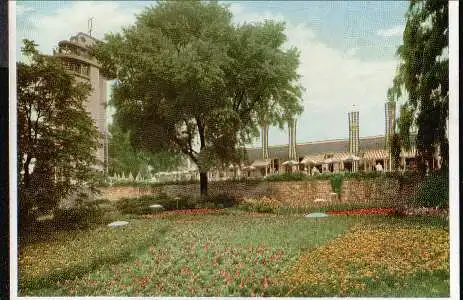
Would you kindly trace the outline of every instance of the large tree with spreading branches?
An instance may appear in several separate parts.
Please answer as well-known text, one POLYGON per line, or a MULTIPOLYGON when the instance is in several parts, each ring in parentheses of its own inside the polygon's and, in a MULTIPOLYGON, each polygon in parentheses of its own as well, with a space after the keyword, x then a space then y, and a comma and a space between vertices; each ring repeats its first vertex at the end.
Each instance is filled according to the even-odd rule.
POLYGON ((415 124, 418 130, 416 139, 417 155, 422 166, 431 159, 438 145, 440 149, 442 158, 442 168, 448 168, 448 139, 446 135, 448 114, 449 85, 448 76, 449 63, 448 56, 448 39, 449 35, 448 24, 448 1, 440 0, 411 0, 406 17, 407 21, 403 36, 403 44, 398 48, 397 53, 401 60, 397 73, 393 81, 393 85, 388 91, 388 99, 395 101, 403 96, 408 96, 407 100, 400 110, 400 117, 398 121, 399 132, 402 144, 408 149, 410 145, 409 134, 411 126, 415 124))
POLYGON ((105 41, 97 46, 93 52, 103 66, 107 77, 116 79, 112 101, 116 109, 115 118, 124 131, 130 132, 131 142, 135 148, 153 152, 163 150, 186 154, 198 167, 200 172, 200 185, 201 195, 207 195, 207 172, 211 167, 240 161, 244 152, 244 146, 259 134, 259 127, 263 119, 269 124, 283 126, 287 118, 302 112, 301 97, 302 89, 298 83, 299 54, 296 48, 283 49, 286 40, 284 24, 272 21, 234 25, 229 9, 215 2, 193 1, 160 1, 157 5, 146 9, 138 16, 135 25, 123 29, 122 34, 106 34, 105 41))

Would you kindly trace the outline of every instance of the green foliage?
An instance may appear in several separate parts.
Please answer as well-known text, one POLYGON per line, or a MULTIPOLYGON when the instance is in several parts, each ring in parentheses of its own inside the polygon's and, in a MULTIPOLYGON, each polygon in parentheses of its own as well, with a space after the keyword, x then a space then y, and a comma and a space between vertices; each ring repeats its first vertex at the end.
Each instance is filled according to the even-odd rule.
POLYGON ((109 126, 110 135, 109 142, 109 174, 127 174, 132 173, 135 177, 140 171, 140 175, 145 178, 150 176, 151 172, 171 171, 175 170, 180 166, 181 158, 178 154, 170 152, 157 152, 155 153, 138 150, 133 147, 130 142, 130 136, 129 132, 123 132, 121 128, 115 122, 109 126))
POLYGON ((90 84, 74 80, 73 76, 67 73, 63 67, 59 58, 41 55, 36 49, 37 45, 33 41, 25 40, 22 50, 25 56, 29 58, 29 63, 17 62, 18 130, 18 150, 19 220, 20 226, 26 226, 28 221, 33 219, 32 213, 33 209, 44 212, 54 209, 60 200, 68 196, 79 187, 86 185, 92 189, 98 175, 94 167, 101 163, 96 160, 95 154, 102 136, 98 131, 90 115, 85 108, 85 102, 90 92, 90 84))
POLYGON ((242 201, 238 207, 241 211, 242 210, 250 212, 267 213, 279 213, 283 206, 281 202, 272 198, 264 196, 264 197, 254 199, 252 198, 247 198, 242 201))
POLYGON ((394 170, 398 170, 400 163, 401 158, 400 155, 402 147, 401 144, 400 136, 396 133, 394 133, 391 138, 390 145, 391 157, 392 155, 393 168, 394 170))
POLYGON ((270 175, 265 178, 266 181, 298 181, 307 180, 309 176, 303 173, 281 173, 283 174, 278 174, 270 175))
POLYGON ((219 195, 209 196, 206 198, 201 199, 201 200, 211 204, 212 208, 228 208, 234 206, 236 202, 235 198, 226 194, 217 194, 219 195))
POLYGON ((215 165, 238 161, 242 158, 244 145, 258 135, 259 122, 265 117, 269 123, 283 125, 285 118, 302 113, 301 97, 302 89, 297 83, 299 77, 297 70, 299 63, 299 55, 296 49, 283 50, 282 46, 286 40, 284 33, 284 24, 271 21, 236 26, 232 24, 232 15, 229 10, 216 2, 190 1, 164 1, 144 10, 137 18, 136 24, 123 30, 123 34, 109 34, 92 52, 116 79, 112 101, 116 109, 115 119, 124 131, 129 131, 133 147, 150 152, 166 151, 185 154, 198 166, 203 177, 201 192, 207 193, 207 171, 215 165), (199 142, 199 150, 194 146, 199 142))
POLYGON ((447 173, 441 172, 432 172, 427 176, 425 177, 423 182, 419 186, 417 194, 413 198, 415 205, 422 207, 433 207, 448 208, 449 202, 449 178, 447 173))
POLYGON ((401 60, 397 73, 393 81, 393 86, 388 92, 389 99, 398 100, 402 95, 402 90, 406 91, 408 95, 407 103, 402 107, 399 124, 400 132, 405 147, 409 147, 408 138, 410 127, 414 122, 418 128, 416 144, 421 163, 431 158, 437 144, 446 151, 442 151, 443 169, 448 167, 448 157, 446 132, 448 113, 448 92, 449 88, 448 77, 448 38, 449 34, 448 25, 448 1, 422 0, 419 1, 411 1, 408 9, 406 26, 403 35, 403 44, 398 48, 397 53, 401 60))
POLYGON ((164 210, 169 210, 182 209, 194 208, 196 204, 185 197, 180 198, 176 199, 169 197, 167 194, 163 193, 155 196, 148 195, 135 198, 124 198, 118 201, 116 204, 117 209, 123 214, 150 214, 156 211, 149 207, 150 205, 157 204, 162 205, 164 210))
POLYGON ((87 228, 96 225, 100 224, 105 221, 103 220, 104 211, 95 203, 85 203, 85 204, 67 209, 56 209, 54 213, 54 218, 53 222, 55 226, 61 230, 72 229, 78 229, 87 228))
POLYGON ((405 104, 401 106, 400 111, 400 116, 397 121, 398 128, 399 132, 400 142, 402 146, 405 150, 410 150, 411 148, 410 133, 410 129, 413 123, 414 117, 414 112, 409 106, 406 102, 405 104))
POLYGON ((136 214, 134 215, 149 214, 156 211, 148 206, 155 204, 163 205, 163 210, 168 210, 166 211, 175 210, 201 208, 226 208, 231 207, 236 203, 234 198, 224 194, 220 194, 215 196, 210 196, 196 199, 196 198, 184 196, 180 197, 169 197, 166 193, 162 193, 154 196, 148 195, 135 198, 124 198, 116 202, 116 206, 120 213, 125 214, 136 214))
POLYGON ((341 190, 342 189, 343 175, 341 174, 334 174, 330 179, 330 181, 332 189, 333 192, 340 196, 341 190))

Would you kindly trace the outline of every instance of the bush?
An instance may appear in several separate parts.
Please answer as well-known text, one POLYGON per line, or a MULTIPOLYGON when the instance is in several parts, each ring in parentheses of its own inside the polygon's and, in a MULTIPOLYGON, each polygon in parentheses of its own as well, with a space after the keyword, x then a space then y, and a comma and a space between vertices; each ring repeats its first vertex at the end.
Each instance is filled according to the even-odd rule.
MULTIPOLYGON (((213 207, 218 208, 226 208, 234 206, 235 202, 235 198, 226 194, 218 194, 220 195, 213 196, 209 196, 204 200, 206 203, 210 203, 213 204, 213 207)), ((210 207, 205 207, 208 208, 210 207)))
POLYGON ((338 195, 339 196, 341 192, 342 187, 343 179, 344 178, 342 174, 335 174, 330 178, 331 188, 332 186, 332 191, 338 195))
POLYGON ((412 200, 415 205, 422 207, 431 207, 448 208, 449 198, 449 179, 447 174, 440 172, 434 172, 426 176, 423 181, 419 186, 418 191, 412 200))
POLYGON ((264 196, 265 197, 263 197, 259 199, 245 198, 241 204, 238 207, 243 210, 252 212, 269 213, 277 213, 282 206, 281 202, 275 199, 264 196))
POLYGON ((137 214, 137 215, 153 213, 155 211, 149 205, 158 204, 162 206, 164 210, 189 209, 195 208, 197 202, 187 197, 181 197, 175 198, 171 197, 164 193, 155 196, 147 195, 135 198, 124 198, 117 202, 116 206, 119 211, 124 214, 137 214))
POLYGON ((54 217, 53 221, 54 225, 60 229, 80 229, 87 228, 93 225, 100 224, 104 221, 103 214, 104 216, 104 211, 99 207, 99 203, 92 201, 90 202, 83 202, 79 205, 71 208, 63 209, 56 209, 54 212, 54 217))
POLYGON ((299 181, 306 180, 308 176, 306 174, 298 172, 294 173, 286 173, 271 175, 266 177, 266 180, 269 181, 299 181))

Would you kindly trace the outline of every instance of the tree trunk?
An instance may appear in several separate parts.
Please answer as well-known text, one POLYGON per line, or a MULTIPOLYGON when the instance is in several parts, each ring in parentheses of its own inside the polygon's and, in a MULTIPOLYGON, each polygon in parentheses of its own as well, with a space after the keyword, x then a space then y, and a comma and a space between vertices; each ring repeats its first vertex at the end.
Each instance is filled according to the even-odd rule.
MULTIPOLYGON (((201 198, 203 198, 207 197, 207 190, 208 180, 207 171, 204 171, 203 166, 199 166, 200 172, 200 192, 201 198)), ((198 131, 200 139, 200 150, 202 151, 206 148, 205 137, 205 129, 203 123, 197 117, 198 131)))
POLYGON ((208 172, 203 172, 201 173, 200 174, 200 193, 202 198, 208 197, 207 196, 208 178, 207 173, 208 172))

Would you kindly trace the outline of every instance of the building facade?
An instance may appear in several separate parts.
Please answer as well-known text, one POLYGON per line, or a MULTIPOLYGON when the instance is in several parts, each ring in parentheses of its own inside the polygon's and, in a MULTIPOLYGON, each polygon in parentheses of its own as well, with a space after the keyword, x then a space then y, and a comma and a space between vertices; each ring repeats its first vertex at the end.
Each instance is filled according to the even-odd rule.
POLYGON ((100 132, 103 136, 99 147, 96 154, 97 159, 104 163, 106 172, 108 164, 108 137, 106 117, 107 117, 106 107, 107 103, 107 79, 101 73, 100 66, 95 58, 91 56, 89 52, 90 48, 96 44, 98 40, 86 33, 79 32, 68 40, 59 41, 58 48, 53 50, 53 55, 60 58, 63 62, 65 68, 70 74, 74 75, 77 80, 86 82, 91 85, 91 92, 85 104, 87 110, 90 114, 100 132))
MULTIPOLYGON (((241 167, 249 177, 256 177, 287 172, 303 172, 309 175, 314 175, 327 172, 392 171, 392 161, 389 146, 390 137, 394 131, 395 115, 395 103, 385 103, 385 134, 376 136, 360 137, 360 129, 359 112, 355 110, 348 113, 348 122, 349 136, 345 139, 328 140, 296 144, 295 120, 288 121, 288 131, 289 141, 288 145, 282 145, 268 146, 268 136, 261 138, 264 144, 260 147, 246 149, 247 158, 241 167)), ((402 148, 400 170, 414 169, 416 165, 415 157, 416 151, 415 141, 417 133, 410 133, 411 148, 408 152, 402 148)), ((268 135, 268 128, 262 132, 268 135)))

